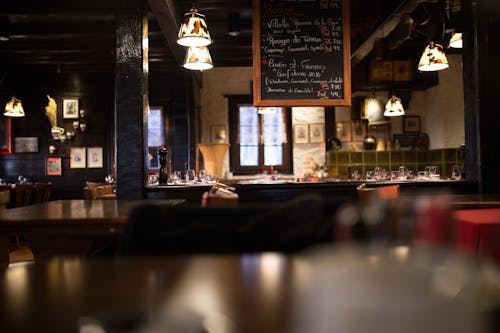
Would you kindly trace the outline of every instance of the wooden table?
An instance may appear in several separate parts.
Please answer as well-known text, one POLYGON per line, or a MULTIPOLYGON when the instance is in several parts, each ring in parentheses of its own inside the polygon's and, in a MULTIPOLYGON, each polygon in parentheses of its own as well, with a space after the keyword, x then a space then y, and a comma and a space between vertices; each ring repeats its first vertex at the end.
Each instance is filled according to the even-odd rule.
POLYGON ((87 254, 95 241, 114 241, 124 232, 129 212, 135 207, 144 203, 156 203, 164 205, 175 205, 183 202, 183 200, 171 200, 66 200, 50 201, 45 203, 10 209, 0 210, 0 235, 5 236, 22 234, 36 257, 58 254, 87 254))
POLYGON ((79 326, 85 323, 98 323, 107 332, 226 332, 230 333, 305 332, 476 332, 480 330, 461 330, 460 327, 477 328, 478 312, 488 309, 488 300, 499 299, 500 289, 492 283, 491 267, 468 261, 449 253, 420 249, 403 251, 386 248, 371 251, 325 248, 318 252, 285 256, 272 253, 254 255, 117 258, 72 258, 54 257, 48 261, 12 267, 0 274, 0 332, 79 332, 79 326), (450 285, 442 291, 437 290, 441 285, 435 280, 457 276, 468 283, 459 286, 462 297, 448 294, 458 285, 450 285), (204 322, 210 329, 200 329, 204 322))

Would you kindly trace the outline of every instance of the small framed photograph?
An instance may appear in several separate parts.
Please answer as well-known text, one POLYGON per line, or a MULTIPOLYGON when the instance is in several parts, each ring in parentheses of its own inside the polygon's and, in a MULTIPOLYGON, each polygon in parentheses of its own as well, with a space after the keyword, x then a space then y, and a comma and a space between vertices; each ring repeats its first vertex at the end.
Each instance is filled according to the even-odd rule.
POLYGON ((324 124, 320 123, 316 123, 318 124, 309 124, 309 141, 312 143, 319 143, 324 141, 324 124))
POLYGON ((226 126, 224 125, 212 125, 211 128, 211 142, 214 143, 226 143, 227 141, 227 137, 226 126))
POLYGON ((103 166, 103 148, 101 147, 88 147, 87 150, 87 167, 90 168, 102 168, 103 166))
POLYGON ((298 144, 303 143, 309 143, 309 129, 308 124, 295 124, 294 127, 294 143, 298 144))
POLYGON ((37 153, 39 148, 38 147, 38 137, 16 137, 15 139, 14 137, 14 142, 15 152, 18 153, 37 153))
POLYGON ((46 160, 46 175, 49 176, 62 176, 62 158, 60 157, 47 157, 46 160))
POLYGON ((366 130, 367 126, 365 120, 354 120, 356 121, 352 121, 352 132, 351 130, 352 136, 352 141, 357 142, 362 141, 365 139, 366 135, 366 130))
POLYGON ((85 168, 86 166, 86 148, 84 147, 71 147, 70 150, 70 168, 85 168))
POLYGON ((78 119, 79 117, 79 103, 78 98, 64 98, 63 101, 63 119, 78 119))
POLYGON ((420 122, 420 116, 403 116, 403 132, 408 133, 420 133, 421 129, 420 122))
POLYGON ((336 135, 338 139, 344 142, 347 142, 352 141, 351 136, 351 122, 337 122, 336 125, 336 135))

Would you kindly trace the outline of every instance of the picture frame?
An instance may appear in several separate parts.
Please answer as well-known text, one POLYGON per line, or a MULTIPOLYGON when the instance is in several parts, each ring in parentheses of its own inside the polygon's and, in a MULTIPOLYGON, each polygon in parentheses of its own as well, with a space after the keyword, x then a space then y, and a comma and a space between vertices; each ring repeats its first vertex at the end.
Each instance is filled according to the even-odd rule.
POLYGON ((337 122, 336 125, 336 137, 340 140, 344 142, 347 142, 352 141, 351 130, 351 122, 337 122))
POLYGON ((294 127, 294 143, 297 144, 309 143, 309 128, 308 124, 295 124, 294 127))
POLYGON ((36 153, 39 151, 38 138, 39 137, 18 137, 14 138, 14 147, 15 153, 36 153))
POLYGON ((49 176, 62 176, 62 158, 57 156, 53 156, 51 157, 47 157, 46 160, 46 175, 49 176))
POLYGON ((415 116, 411 115, 413 116, 403 116, 403 132, 406 133, 420 133, 421 129, 421 120, 420 116, 415 116))
POLYGON ((227 141, 227 135, 226 126, 224 125, 212 125, 211 128, 211 142, 214 143, 226 143, 227 141))
POLYGON ((419 134, 417 133, 404 133, 402 134, 394 134, 393 137, 393 146, 398 146, 402 150, 413 150, 417 147, 419 138, 419 134))
POLYGON ((86 168, 86 148, 84 147, 71 147, 70 150, 70 168, 86 168))
POLYGON ((351 128, 352 141, 357 142, 362 141, 365 139, 367 131, 367 121, 362 119, 363 120, 358 120, 352 121, 352 130, 351 128))
POLYGON ((11 126, 11 117, 4 117, 4 121, 0 121, 0 154, 10 154, 12 153, 11 126))
POLYGON ((78 119, 79 117, 79 102, 78 98, 70 97, 68 98, 63 98, 63 119, 78 119))
POLYGON ((87 147, 87 168, 103 168, 103 148, 101 147, 87 147))
POLYGON ((313 124, 309 124, 309 142, 314 143, 319 143, 324 141, 324 124, 322 123, 317 123, 313 124))

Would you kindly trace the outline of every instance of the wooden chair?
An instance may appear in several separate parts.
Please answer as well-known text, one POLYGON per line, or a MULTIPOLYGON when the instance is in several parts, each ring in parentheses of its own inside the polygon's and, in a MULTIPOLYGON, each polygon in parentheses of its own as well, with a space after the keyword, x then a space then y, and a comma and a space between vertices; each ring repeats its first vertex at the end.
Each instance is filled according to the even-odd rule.
POLYGON ((52 183, 51 182, 45 183, 40 183, 38 182, 34 184, 35 196, 35 202, 36 204, 46 202, 50 200, 50 195, 52 187, 52 183))
POLYGON ((18 183, 15 185, 14 192, 14 207, 21 207, 26 206, 30 204, 31 194, 33 192, 34 186, 33 184, 22 184, 18 183))
POLYGON ((113 193, 113 185, 109 184, 105 182, 100 183, 98 182, 91 182, 87 181, 85 186, 84 189, 84 198, 93 200, 98 199, 106 199, 110 198, 113 193))

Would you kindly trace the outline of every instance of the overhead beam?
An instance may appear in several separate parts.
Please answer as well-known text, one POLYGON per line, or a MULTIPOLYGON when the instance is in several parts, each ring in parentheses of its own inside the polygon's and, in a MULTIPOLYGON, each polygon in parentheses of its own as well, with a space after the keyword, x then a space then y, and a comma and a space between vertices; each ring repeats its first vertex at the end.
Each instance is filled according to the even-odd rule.
POLYGON ((386 17, 378 26, 357 49, 352 52, 351 57, 351 66, 354 66, 361 62, 371 51, 373 47, 375 40, 380 38, 384 38, 396 27, 399 22, 402 15, 411 12, 417 7, 419 0, 404 0, 392 11, 386 17))
POLYGON ((177 34, 179 27, 176 22, 181 18, 177 11, 173 0, 149 0, 149 5, 164 36, 170 50, 179 65, 183 64, 184 57, 183 50, 177 43, 177 34))

